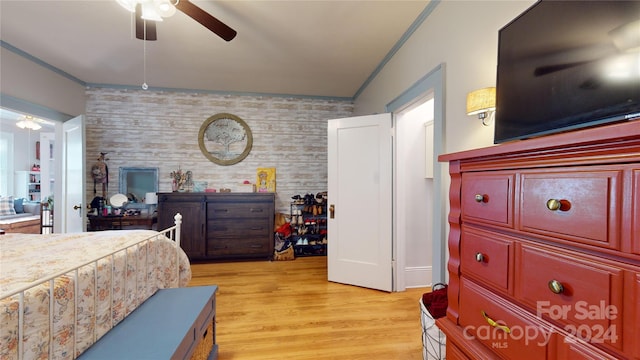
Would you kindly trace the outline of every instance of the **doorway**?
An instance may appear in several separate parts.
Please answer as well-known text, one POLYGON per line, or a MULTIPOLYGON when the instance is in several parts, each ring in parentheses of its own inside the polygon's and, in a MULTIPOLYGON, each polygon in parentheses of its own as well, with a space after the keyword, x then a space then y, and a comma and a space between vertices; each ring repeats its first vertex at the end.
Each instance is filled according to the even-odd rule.
POLYGON ((55 177, 54 150, 56 121, 42 118, 26 113, 22 113, 5 108, 0 108, 1 145, 3 150, 0 156, 0 166, 2 170, 0 176, 0 193, 12 195, 16 198, 23 198, 27 201, 34 202, 42 202, 53 196, 54 190, 53 185, 55 177))
POLYGON ((430 254, 432 246, 432 235, 430 231, 433 225, 432 201, 433 197, 433 132, 429 130, 433 127, 434 111, 434 94, 430 92, 405 108, 395 113, 394 190, 394 235, 397 252, 404 256, 395 256, 398 260, 397 289, 402 291, 406 288, 425 287, 430 286, 432 282, 432 261, 424 254, 430 254), (402 261, 404 265, 400 266, 402 261))
MULTIPOLYGON (((430 134, 424 143, 432 146, 424 148, 425 160, 425 169, 431 169, 430 173, 424 173, 424 183, 416 185, 416 189, 421 188, 424 192, 422 199, 412 195, 414 189, 406 186, 398 194, 396 185, 394 207, 394 257, 397 271, 395 291, 401 291, 409 287, 419 286, 420 282, 427 278, 430 285, 441 282, 446 282, 446 265, 447 251, 446 240, 447 218, 447 195, 448 181, 446 165, 437 162, 438 154, 443 153, 445 148, 445 74, 446 66, 442 62, 386 106, 386 110, 396 115, 396 126, 402 127, 409 122, 415 122, 413 126, 425 125, 424 132, 426 138, 430 134), (423 229, 425 234, 420 234, 409 228, 411 223, 407 223, 402 227, 397 223, 402 212, 413 211, 411 206, 417 206, 427 213, 420 219, 412 219, 411 222, 428 223, 428 229, 423 229), (416 110, 416 119, 408 115, 423 105, 429 108, 426 114, 416 110), (412 203, 416 201, 414 205, 403 204, 399 199, 407 199, 412 203), (417 241, 422 243, 417 246, 413 243, 417 241), (428 209, 421 208, 425 205, 428 209), (424 204, 418 204, 423 200, 424 204)), ((413 150, 397 156, 412 160, 413 150)), ((397 164, 404 160, 395 157, 393 161, 397 164)), ((397 138, 396 144, 402 143, 403 139, 397 138)), ((418 183, 417 177, 413 181, 418 183)), ((395 183, 399 181, 396 176, 395 183)))
POLYGON ((446 185, 443 180, 443 165, 436 162, 436 156, 444 150, 444 65, 443 63, 386 106, 389 113, 329 120, 328 143, 328 180, 330 210, 335 205, 335 218, 332 209, 328 221, 331 243, 328 252, 329 280, 387 291, 402 291, 409 287, 422 287, 444 281, 446 258, 445 234, 446 220, 446 185), (412 170, 418 177, 412 176, 408 182, 397 166, 404 171, 412 170), (362 237, 362 229, 369 230, 376 229, 362 237), (415 141, 424 144, 416 151, 415 141), (418 196, 414 191, 414 186, 419 187, 418 196), (408 213, 417 214, 407 220, 408 213), (413 230, 415 224, 421 224, 419 229, 413 230), (363 216, 367 221, 367 226, 363 225, 363 216), (414 126, 419 126, 421 131, 416 131, 414 126), (407 150, 399 152, 405 145, 407 150), (416 153, 421 153, 418 160, 416 153))

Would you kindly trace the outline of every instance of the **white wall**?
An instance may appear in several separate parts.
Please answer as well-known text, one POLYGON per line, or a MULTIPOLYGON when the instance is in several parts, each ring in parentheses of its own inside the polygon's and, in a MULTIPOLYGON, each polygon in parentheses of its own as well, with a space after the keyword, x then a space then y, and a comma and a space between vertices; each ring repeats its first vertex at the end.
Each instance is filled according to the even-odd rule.
POLYGON ((39 141, 40 135, 40 131, 30 131, 26 129, 21 129, 16 127, 15 131, 5 128, 1 131, 14 132, 14 171, 29 171, 32 164, 40 164, 35 155, 36 147, 36 142, 39 141))
MULTIPOLYGON (((391 59, 354 101, 354 115, 361 115, 385 112, 386 106, 410 89, 421 79, 439 69, 444 69, 444 101, 442 113, 444 128, 444 152, 453 152, 493 145, 493 125, 485 127, 474 117, 465 115, 467 93, 476 89, 495 85, 497 60, 498 31, 534 3, 534 0, 498 1, 470 0, 466 1, 444 0, 440 2, 391 59)), ((446 281, 446 271, 444 265, 447 256, 446 237, 448 233, 446 222, 448 208, 434 204, 434 212, 431 216, 434 236, 430 238, 434 245, 433 249, 425 249, 422 244, 406 244, 407 263, 405 270, 429 265, 433 271, 433 281, 446 281), (409 254, 416 254, 423 258, 421 262, 411 258, 409 254)), ((425 196, 425 200, 438 199, 446 202, 449 180, 447 173, 444 169, 434 183, 435 187, 431 197, 425 196)), ((421 237, 426 241, 430 239, 428 234, 421 237)), ((412 279, 407 275, 407 284, 412 279)))
POLYGON ((445 109, 446 133, 446 151, 451 152, 486 146, 493 144, 493 126, 483 127, 476 118, 465 115, 466 94, 473 90, 488 86, 495 86, 497 58, 498 30, 534 3, 532 0, 510 1, 486 1, 482 0, 460 1, 445 0, 440 3, 376 77, 355 101, 355 114, 360 115, 384 112, 388 103, 441 63, 446 63, 445 85, 446 99, 445 109))
MULTIPOLYGON (((35 105, 54 110, 72 117, 83 114, 85 110, 85 89, 83 85, 4 48, 0 48, 0 92, 4 95, 23 100, 35 105)), ((24 111, 26 109, 14 109, 24 111)), ((41 116, 43 114, 34 114, 41 116)))
POLYGON ((2 192, 0 195, 15 195, 15 186, 18 185, 14 183, 16 171, 30 171, 31 165, 40 163, 36 158, 36 143, 39 139, 40 135, 40 131, 30 131, 26 129, 21 129, 15 126, 8 126, 5 124, 0 127, 0 132, 3 136, 12 137, 12 147, 7 149, 7 155, 10 163, 7 169, 8 173, 6 177, 7 182, 6 187, 6 193, 2 192))

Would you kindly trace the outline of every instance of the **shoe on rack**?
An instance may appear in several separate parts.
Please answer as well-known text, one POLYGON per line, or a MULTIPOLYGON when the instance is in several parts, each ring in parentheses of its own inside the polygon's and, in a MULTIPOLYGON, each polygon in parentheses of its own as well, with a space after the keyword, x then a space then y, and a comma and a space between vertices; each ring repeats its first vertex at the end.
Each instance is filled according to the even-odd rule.
POLYGON ((295 245, 303 245, 303 240, 304 239, 300 238, 296 241, 295 245))

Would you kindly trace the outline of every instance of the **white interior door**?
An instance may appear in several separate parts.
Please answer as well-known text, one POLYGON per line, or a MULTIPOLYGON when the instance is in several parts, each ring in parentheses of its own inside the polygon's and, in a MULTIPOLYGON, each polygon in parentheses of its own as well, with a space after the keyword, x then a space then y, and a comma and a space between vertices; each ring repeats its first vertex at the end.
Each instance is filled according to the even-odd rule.
POLYGON ((393 284, 392 245, 392 121, 391 114, 375 115, 329 120, 328 127, 328 203, 329 207, 328 232, 328 280, 331 281, 392 292, 393 284))
POLYGON ((62 200, 60 208, 56 207, 61 213, 61 231, 55 231, 66 233, 81 232, 86 230, 85 212, 86 206, 85 195, 85 173, 84 169, 85 159, 85 138, 84 117, 80 116, 63 123, 62 150, 62 174, 61 178, 62 188, 62 192, 61 196, 62 200))

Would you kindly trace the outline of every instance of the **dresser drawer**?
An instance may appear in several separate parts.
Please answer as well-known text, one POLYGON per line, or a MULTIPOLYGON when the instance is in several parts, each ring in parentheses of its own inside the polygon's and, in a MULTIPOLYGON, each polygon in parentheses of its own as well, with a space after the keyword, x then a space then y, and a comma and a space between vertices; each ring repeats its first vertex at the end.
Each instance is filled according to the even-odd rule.
POLYGON ((446 347, 446 359, 451 360, 470 360, 464 353, 461 349, 451 342, 447 342, 446 347))
POLYGON ((520 269, 516 278, 515 295, 541 317, 557 324, 566 331, 592 343, 605 343, 617 348, 621 347, 622 341, 612 341, 607 334, 614 332, 622 335, 623 317, 623 290, 624 272, 619 268, 579 257, 575 254, 568 254, 555 250, 550 250, 527 245, 521 245, 516 256, 516 267, 520 269))
POLYGON ((584 360, 617 360, 618 357, 610 355, 602 351, 571 336, 566 336, 559 339, 558 344, 557 359, 584 360))
POLYGON ((268 219, 262 218, 250 218, 246 219, 228 219, 218 220, 212 219, 207 222, 207 238, 214 239, 222 237, 263 237, 270 232, 273 231, 271 223, 268 219))
POLYGON ((461 277, 459 325, 464 329, 463 334, 466 339, 470 340, 474 339, 480 342, 493 351, 508 359, 554 359, 556 354, 550 354, 556 342, 556 334, 550 330, 548 326, 528 313, 496 296, 467 278, 461 277))
POLYGON ((461 271, 463 275, 474 278, 492 285, 504 291, 508 291, 510 288, 511 277, 514 260, 514 241, 509 238, 493 233, 480 230, 467 226, 463 226, 463 231, 461 237, 461 271))
POLYGON ((619 233, 619 224, 621 204, 621 182, 622 172, 615 170, 602 170, 579 168, 559 172, 531 173, 522 173, 521 184, 521 202, 520 206, 521 224, 521 230, 607 248, 616 249, 620 248, 619 233))
POLYGON ((474 173, 468 174, 466 173, 462 175, 461 197, 461 209, 463 222, 467 221, 485 223, 509 227, 513 227, 513 203, 514 181, 515 177, 512 173, 502 174, 478 174, 474 173))
POLYGON ((207 255, 215 257, 218 256, 244 256, 248 255, 265 256, 269 256, 273 255, 270 245, 270 242, 268 238, 263 239, 243 238, 219 238, 215 239, 209 239, 207 246, 207 255))
POLYGON ((264 203, 258 202, 244 203, 240 202, 236 203, 218 202, 209 202, 207 205, 207 214, 209 219, 240 218, 262 218, 262 219, 270 217, 273 210, 273 203, 264 203))

